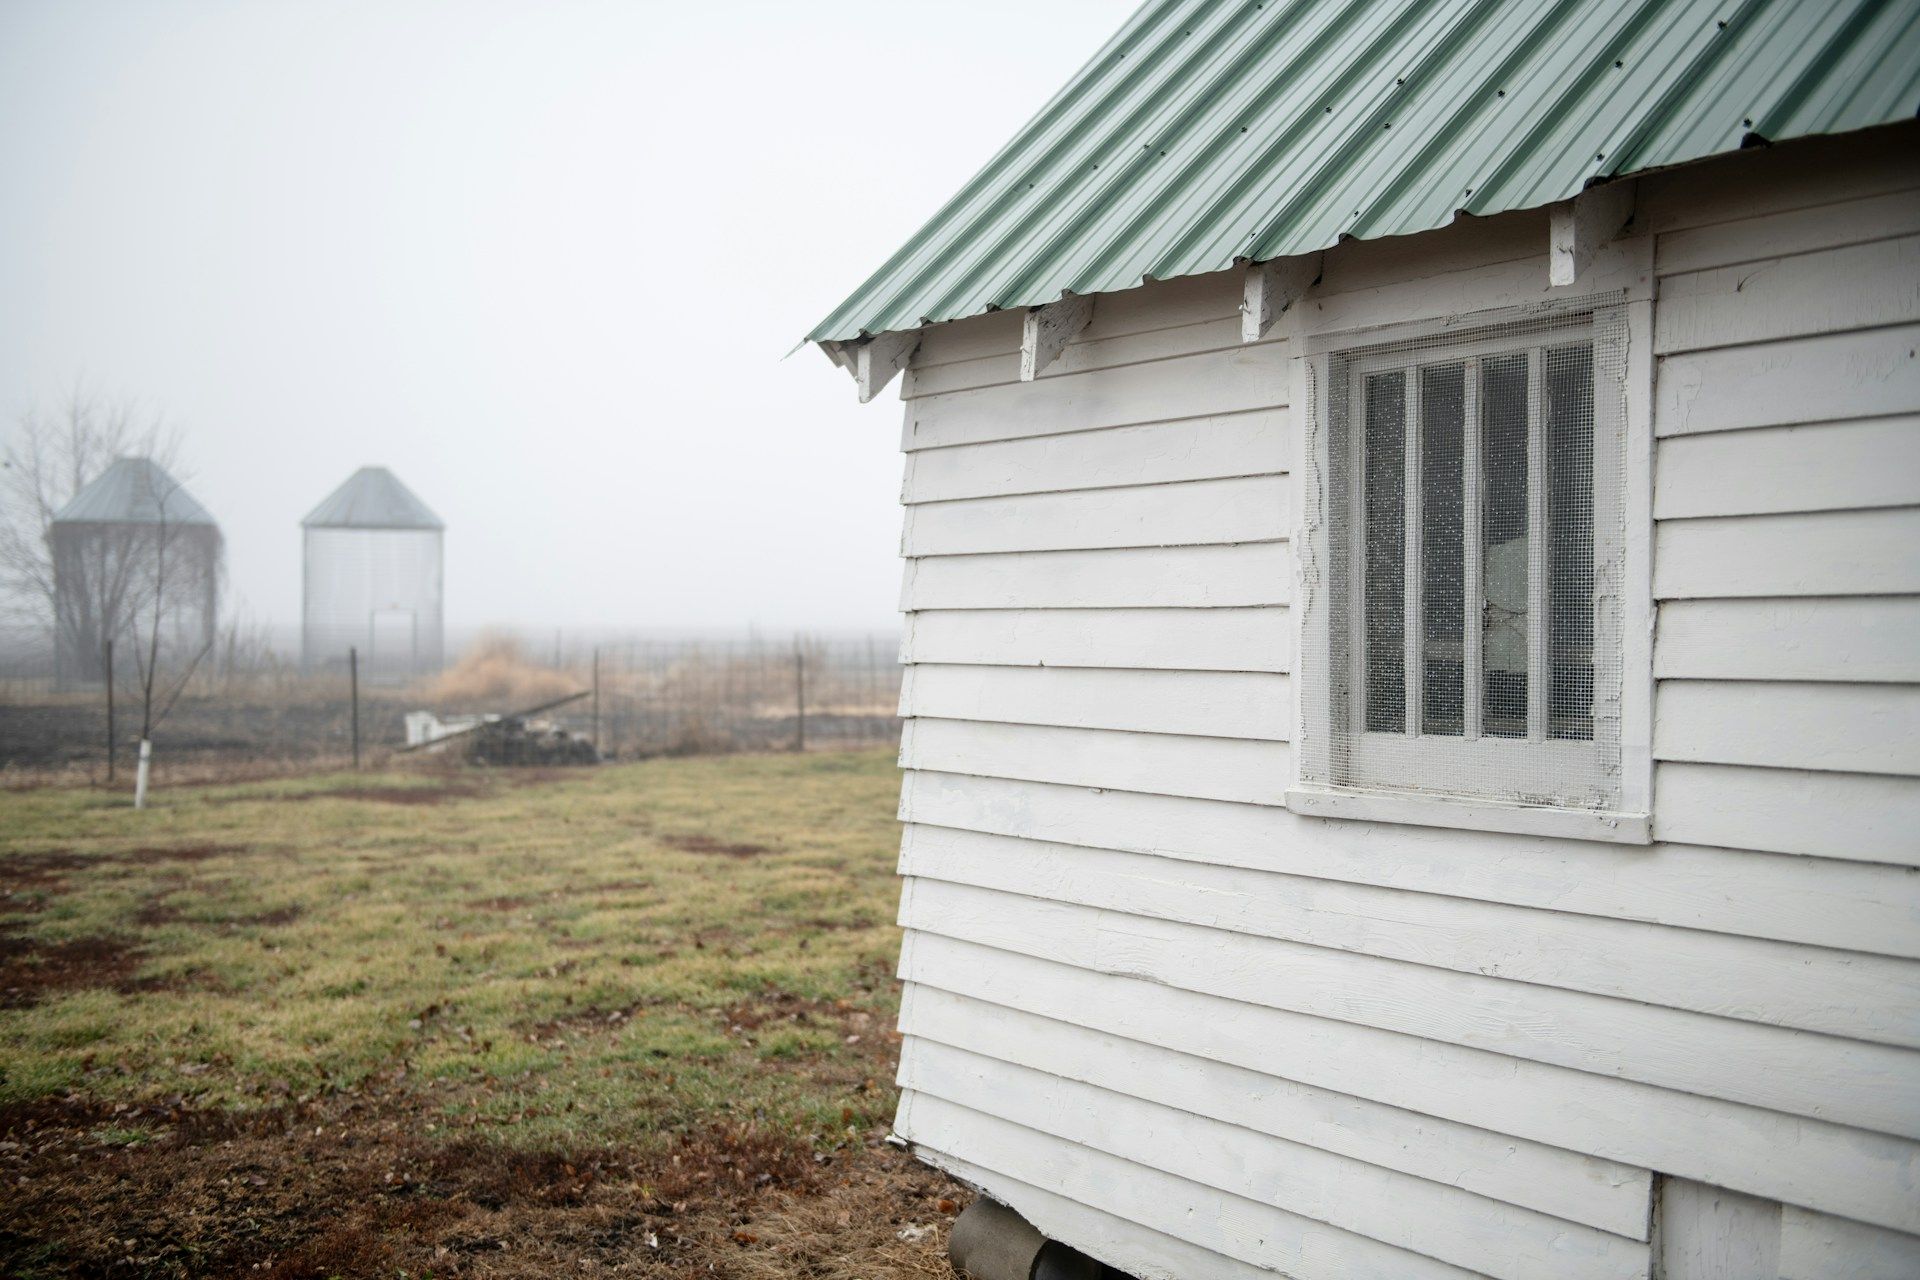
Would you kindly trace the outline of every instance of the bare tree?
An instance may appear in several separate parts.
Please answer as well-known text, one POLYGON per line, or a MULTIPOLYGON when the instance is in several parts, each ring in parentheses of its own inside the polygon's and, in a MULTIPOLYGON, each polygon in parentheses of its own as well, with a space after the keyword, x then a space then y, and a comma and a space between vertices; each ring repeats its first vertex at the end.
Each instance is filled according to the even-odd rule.
POLYGON ((107 674, 102 658, 109 645, 133 658, 111 673, 139 709, 140 725, 135 806, 145 807, 154 734, 215 644, 221 541, 218 529, 172 475, 179 439, 156 418, 141 425, 131 404, 97 397, 77 386, 55 414, 24 413, 0 458, 0 606, 41 624, 51 636, 61 678, 97 679, 107 674), (101 485, 75 509, 74 499, 98 480, 101 485))
POLYGON ((153 521, 138 526, 146 545, 136 559, 131 596, 142 606, 127 619, 126 633, 133 642, 135 689, 141 716, 134 807, 144 809, 149 785, 153 733, 173 707, 216 642, 214 616, 220 560, 220 534, 212 524, 182 521, 176 505, 184 495, 178 481, 158 466, 148 465, 140 469, 140 482, 150 489, 140 495, 140 509, 153 512, 153 521))
POLYGON ((101 398, 78 384, 53 413, 31 409, 21 415, 0 457, 0 608, 16 620, 42 627, 58 649, 90 658, 81 675, 98 675, 99 646, 119 633, 142 602, 132 597, 140 552, 131 539, 100 543, 87 558, 57 565, 53 533, 54 518, 66 504, 118 458, 138 454, 171 471, 178 451, 178 438, 155 417, 141 424, 136 408, 127 401, 101 398))

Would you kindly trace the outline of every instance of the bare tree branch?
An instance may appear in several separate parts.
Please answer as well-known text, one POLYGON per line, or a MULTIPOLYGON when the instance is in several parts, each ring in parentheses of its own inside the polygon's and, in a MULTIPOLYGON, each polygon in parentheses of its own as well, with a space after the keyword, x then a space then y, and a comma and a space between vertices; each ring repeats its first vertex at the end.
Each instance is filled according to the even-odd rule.
MULTIPOLYGON (((120 456, 147 456, 169 472, 176 472, 180 435, 154 414, 142 428, 138 408, 126 400, 105 400, 77 381, 62 404, 50 414, 33 408, 21 413, 0 454, 0 612, 49 628, 59 625, 52 539, 53 518, 74 496, 120 456)), ((124 574, 108 571, 92 591, 94 605, 119 601, 126 587, 124 574)))

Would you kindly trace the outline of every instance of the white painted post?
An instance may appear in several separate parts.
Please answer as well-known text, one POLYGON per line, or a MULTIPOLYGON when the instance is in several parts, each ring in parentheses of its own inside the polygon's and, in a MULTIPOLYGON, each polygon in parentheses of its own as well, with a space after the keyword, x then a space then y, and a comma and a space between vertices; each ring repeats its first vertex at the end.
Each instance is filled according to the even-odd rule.
POLYGON ((135 799, 135 809, 145 809, 149 782, 151 747, 151 741, 143 736, 139 744, 135 799))

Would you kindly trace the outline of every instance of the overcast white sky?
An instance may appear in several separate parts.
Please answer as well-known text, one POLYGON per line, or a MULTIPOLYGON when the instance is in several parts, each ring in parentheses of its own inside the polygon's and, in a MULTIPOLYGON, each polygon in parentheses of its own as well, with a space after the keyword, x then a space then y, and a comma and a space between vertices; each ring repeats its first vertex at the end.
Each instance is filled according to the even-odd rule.
POLYGON ((1003 143, 1127 16, 1134 0, 903 0, 861 8, 795 3, 670 4, 607 0, 0 0, 0 431, 32 404, 52 409, 75 380, 162 413, 183 431, 190 487, 225 527, 233 601, 261 622, 298 621, 299 518, 360 464, 391 465, 446 521, 450 626, 890 627, 898 593, 898 399, 858 406, 850 380, 812 349, 781 357, 1003 143))

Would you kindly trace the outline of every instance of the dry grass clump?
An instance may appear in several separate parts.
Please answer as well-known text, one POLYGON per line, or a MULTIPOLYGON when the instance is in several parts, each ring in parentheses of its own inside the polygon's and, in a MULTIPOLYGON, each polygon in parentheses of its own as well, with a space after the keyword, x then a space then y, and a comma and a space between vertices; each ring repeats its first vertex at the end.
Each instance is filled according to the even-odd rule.
POLYGON ((573 676, 533 662, 517 640, 503 634, 482 635, 455 663, 427 685, 426 696, 440 705, 474 710, 507 711, 527 708, 577 692, 581 686, 573 676))

